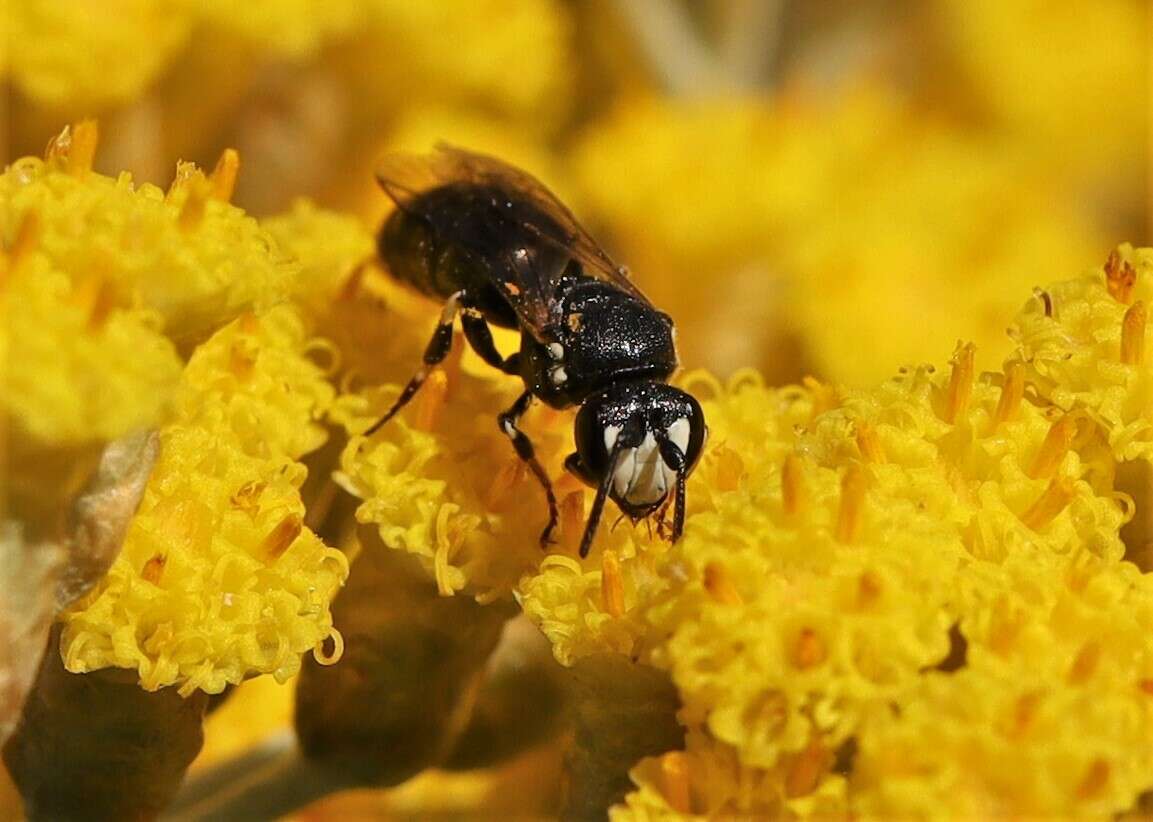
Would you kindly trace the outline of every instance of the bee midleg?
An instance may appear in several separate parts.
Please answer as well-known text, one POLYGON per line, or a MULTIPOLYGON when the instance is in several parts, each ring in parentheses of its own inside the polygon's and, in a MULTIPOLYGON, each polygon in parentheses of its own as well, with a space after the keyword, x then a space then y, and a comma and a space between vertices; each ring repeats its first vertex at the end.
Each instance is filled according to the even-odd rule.
POLYGON ((473 349, 485 362, 507 374, 516 375, 520 374, 520 353, 516 352, 504 358, 497 349, 488 324, 479 310, 471 307, 464 307, 461 314, 461 322, 464 335, 473 349))
POLYGON ((535 456, 535 452, 532 442, 517 426, 519 420, 527 410, 532 400, 532 393, 526 390, 510 408, 498 416, 498 426, 510 439, 519 458, 527 464, 544 489, 547 499, 549 511, 549 520, 540 537, 540 544, 543 549, 551 542, 551 534, 558 522, 558 509, 556 499, 548 476, 535 456))
POLYGON ((392 406, 385 415, 364 432, 364 436, 369 436, 385 424, 408 403, 422 386, 432 368, 444 360, 451 350, 453 337, 453 325, 465 294, 463 290, 450 295, 443 308, 440 320, 426 348, 423 358, 423 365, 410 380, 392 406))

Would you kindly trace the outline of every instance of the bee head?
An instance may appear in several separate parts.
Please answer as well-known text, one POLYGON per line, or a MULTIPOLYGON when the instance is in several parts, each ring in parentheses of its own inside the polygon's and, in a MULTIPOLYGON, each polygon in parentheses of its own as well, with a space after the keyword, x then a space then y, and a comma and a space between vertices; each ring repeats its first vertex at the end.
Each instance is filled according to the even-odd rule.
MULTIPOLYGON (((575 423, 576 451, 565 466, 592 487, 603 487, 626 515, 635 520, 650 514, 674 491, 683 496, 684 480, 698 462, 707 434, 702 408, 692 396, 672 386, 656 382, 619 383, 589 397, 578 412, 575 423)), ((674 527, 674 538, 680 530, 674 527)), ((684 512, 677 510, 678 519, 684 512)))

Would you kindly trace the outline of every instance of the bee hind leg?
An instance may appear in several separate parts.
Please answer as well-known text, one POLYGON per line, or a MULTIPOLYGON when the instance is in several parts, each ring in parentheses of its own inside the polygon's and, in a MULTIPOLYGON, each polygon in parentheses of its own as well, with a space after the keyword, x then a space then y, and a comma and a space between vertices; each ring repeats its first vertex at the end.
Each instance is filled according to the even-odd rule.
POLYGON ((498 424, 502 432, 509 437, 519 458, 527 464, 545 491, 549 510, 549 520, 540 537, 541 548, 545 548, 552 542, 551 535, 558 522, 558 508, 554 492, 548 476, 535 455, 535 450, 531 441, 517 425, 521 416, 527 411, 532 399, 532 394, 526 390, 511 407, 498 416, 498 424))
POLYGON ((456 316, 459 313, 464 292, 460 291, 451 295, 444 305, 440 320, 427 346, 423 356, 423 365, 409 381, 393 405, 380 419, 364 432, 364 436, 370 436, 389 421, 412 399, 422 386, 432 369, 446 358, 451 349, 453 340, 453 327, 456 316))

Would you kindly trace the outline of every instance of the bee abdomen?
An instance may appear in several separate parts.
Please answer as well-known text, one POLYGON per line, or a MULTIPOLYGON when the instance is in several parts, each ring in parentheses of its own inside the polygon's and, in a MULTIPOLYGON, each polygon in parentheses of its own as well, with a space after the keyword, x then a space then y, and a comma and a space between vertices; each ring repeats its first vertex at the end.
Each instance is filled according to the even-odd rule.
POLYGON ((393 277, 428 296, 445 299, 463 287, 459 254, 453 246, 440 241, 427 220, 397 208, 387 219, 381 229, 377 239, 379 256, 393 277))

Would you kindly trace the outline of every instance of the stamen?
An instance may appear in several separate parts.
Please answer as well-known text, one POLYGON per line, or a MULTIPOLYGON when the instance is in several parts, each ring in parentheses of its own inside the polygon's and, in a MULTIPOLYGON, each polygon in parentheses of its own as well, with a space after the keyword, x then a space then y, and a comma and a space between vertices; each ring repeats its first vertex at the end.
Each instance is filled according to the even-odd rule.
POLYGON ((448 379, 442 369, 436 368, 428 375, 422 388, 413 422, 415 428, 422 431, 429 432, 434 431, 445 404, 448 385, 448 379))
POLYGON ((203 219, 208 198, 211 191, 211 185, 201 175, 190 179, 188 183, 188 193, 177 219, 179 229, 184 233, 188 233, 198 228, 203 219))
POLYGON ((91 170, 99 138, 99 131, 97 121, 90 119, 85 119, 73 125, 71 137, 71 143, 67 153, 66 169, 73 177, 82 178, 91 170))
POLYGON ((793 517, 806 507, 808 496, 803 474, 803 469, 800 456, 793 452, 786 456, 782 470, 782 499, 785 512, 793 517))
POLYGON ((836 538, 840 543, 849 544, 855 542, 860 530, 863 518, 862 514, 867 487, 867 477, 859 464, 852 464, 848 468, 842 481, 842 492, 835 533, 836 538))
POLYGON ((1122 259, 1118 250, 1114 249, 1110 253, 1104 267, 1108 292, 1116 300, 1124 304, 1129 304, 1132 300, 1132 295, 1136 282, 1136 271, 1131 263, 1122 259))
POLYGON ((583 490, 575 490, 563 496, 560 502, 559 509, 560 530, 562 542, 568 552, 574 552, 578 549, 583 535, 585 519, 585 495, 583 490))
POLYGON ((1098 758, 1090 764, 1084 777, 1077 790, 1078 799, 1088 799, 1099 795, 1105 788, 1108 783, 1110 775, 1110 767, 1108 761, 1098 758))
POLYGON ((1033 479, 1049 478, 1054 475, 1070 449, 1076 433, 1076 421, 1071 414, 1066 414, 1056 421, 1051 427, 1036 456, 1028 473, 1033 479))
POLYGON ((28 210, 22 217, 15 234, 12 245, 8 253, 8 276, 16 276, 39 244, 42 231, 42 221, 38 212, 34 210, 28 210))
POLYGON ((176 170, 174 176, 166 193, 166 201, 171 201, 174 195, 185 188, 191 181, 197 178, 203 179, 203 174, 199 168, 195 163, 187 161, 178 161, 176 165, 176 170))
POLYGON ((1077 685, 1084 684, 1092 675, 1096 669, 1101 656, 1101 648, 1098 643, 1090 641, 1083 646, 1074 660, 1070 668, 1067 681, 1071 685, 1077 685))
POLYGON ((1143 360, 1144 342, 1147 320, 1147 311, 1143 301, 1137 300, 1126 312, 1123 319, 1121 340, 1120 357, 1121 362, 1128 365, 1141 365, 1143 360))
POLYGON ((1019 361, 1012 361, 1005 367, 1005 377, 997 407, 994 414, 993 423, 994 429, 1003 422, 1013 421, 1017 418, 1024 393, 1024 365, 1019 361))
POLYGON ((662 792, 669 807, 678 813, 687 815, 692 813, 691 789, 691 772, 688 755, 681 751, 672 751, 663 755, 660 760, 660 768, 663 788, 662 792))
POLYGON ((241 338, 233 341, 229 347, 228 360, 228 370, 240 380, 246 380, 252 373, 258 356, 257 349, 249 340, 241 338))
POLYGON ((230 498, 230 506, 247 513, 251 516, 259 510, 259 499, 266 487, 266 483, 255 480, 250 480, 242 485, 230 498))
POLYGON ((736 451, 724 445, 718 445, 713 451, 713 457, 715 461, 715 484, 718 489, 724 492, 729 492, 737 490, 745 473, 744 462, 736 451))
POLYGON ((800 633, 793 648, 792 659, 794 666, 800 670, 807 670, 821 664, 826 659, 827 651, 824 642, 816 632, 809 628, 804 628, 800 633))
POLYGON ((826 772, 831 761, 829 753, 818 740, 813 740, 805 749, 795 756, 787 772, 785 782, 785 794, 789 799, 811 794, 819 784, 821 776, 826 772))
POLYGON ((158 553, 151 557, 143 566, 141 572, 141 577, 146 581, 155 585, 159 584, 161 578, 167 561, 166 555, 158 553))
POLYGON ((88 316, 88 329, 94 331, 101 328, 117 302, 116 290, 113 283, 97 271, 92 271, 86 277, 76 284, 72 299, 88 316))
POLYGON ((44 153, 46 163, 57 168, 66 165, 71 148, 72 138, 72 129, 71 125, 66 125, 59 133, 50 138, 44 153))
POLYGON ((239 154, 235 149, 227 148, 221 154, 210 176, 211 190, 210 196, 218 201, 229 202, 234 191, 239 168, 239 154))
POLYGON ((1031 529, 1037 531, 1051 523, 1065 508, 1075 495, 1075 489, 1071 479, 1061 476, 1053 479, 1038 499, 1021 516, 1022 523, 1031 529))
POLYGON ((887 458, 882 443, 875 428, 865 421, 857 421, 856 426, 856 441, 861 455, 866 461, 876 464, 886 464, 887 458))
POLYGON ((271 560, 279 558, 291 545, 297 538, 303 530, 303 521, 298 514, 293 513, 284 517, 263 540, 261 544, 261 550, 264 556, 271 560))
POLYGON ((487 509, 497 509, 506 503, 513 488, 524 479, 525 463, 517 457, 505 462, 494 477, 485 499, 487 509))
POLYGON ((743 599, 729 577, 723 565, 714 561, 706 564, 703 575, 703 586, 712 598, 719 603, 727 605, 743 605, 743 599))
POLYGON ((623 580, 618 559, 615 553, 611 551, 605 551, 602 556, 602 576, 601 583, 602 603, 606 612, 615 618, 621 618, 625 613, 625 602, 623 580))
POLYGON ((821 382, 816 378, 810 375, 806 375, 801 380, 802 386, 810 392, 813 400, 812 417, 814 418, 836 406, 838 401, 837 393, 835 388, 821 382))
POLYGON ((258 333, 260 329, 260 322, 254 313, 247 311, 239 316, 237 320, 237 328, 240 333, 248 335, 254 335, 258 333))
POLYGON ((974 373, 974 364, 975 344, 971 343, 958 344, 953 357, 953 367, 947 390, 943 421, 954 425, 959 417, 967 411, 972 392, 974 373))

